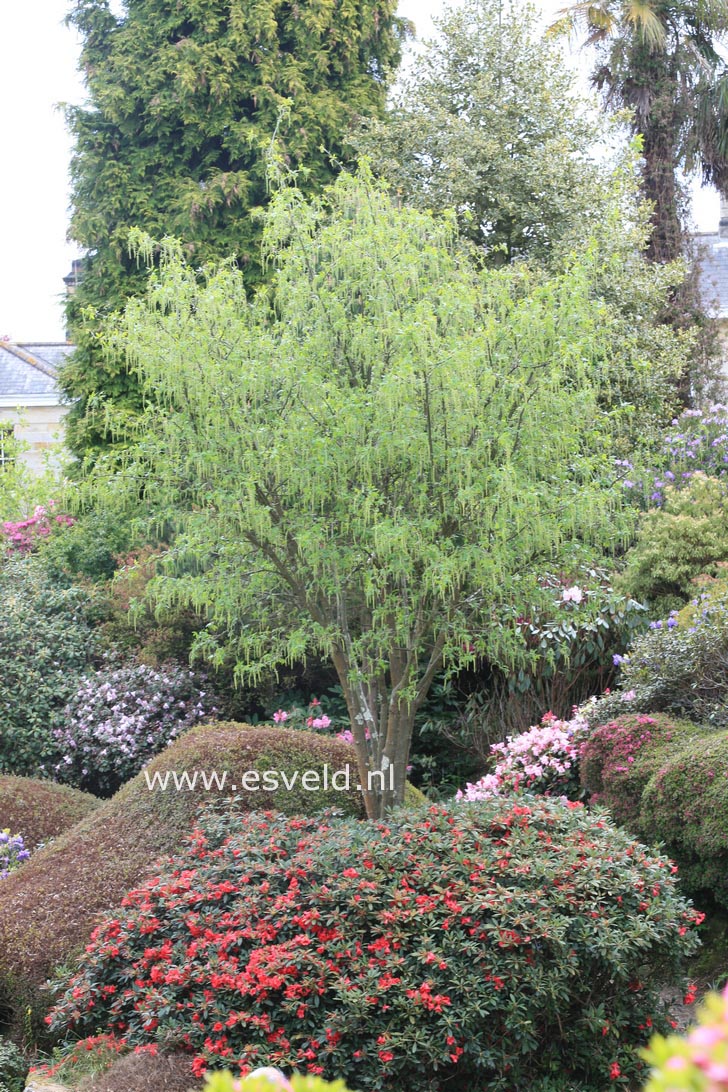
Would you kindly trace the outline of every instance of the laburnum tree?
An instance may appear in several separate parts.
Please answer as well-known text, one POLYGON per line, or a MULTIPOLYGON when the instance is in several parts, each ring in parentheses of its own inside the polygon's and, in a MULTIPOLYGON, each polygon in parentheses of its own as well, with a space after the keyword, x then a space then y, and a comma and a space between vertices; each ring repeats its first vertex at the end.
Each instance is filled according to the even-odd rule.
MULTIPOLYGON (((480 654, 505 664, 527 654, 513 608, 538 602, 543 568, 569 568, 579 550, 614 550, 632 523, 613 473, 612 452, 623 428, 640 429, 633 410, 601 396, 622 369, 648 373, 657 367, 598 291, 597 258, 588 252, 559 275, 532 274, 522 267, 479 271, 458 241, 452 220, 401 207, 364 172, 342 175, 323 197, 307 200, 294 187, 277 192, 266 215, 265 254, 272 271, 271 292, 246 295, 244 274, 231 263, 198 272, 185 261, 182 246, 167 240, 146 297, 131 300, 112 340, 116 353, 124 352, 148 401, 120 467, 111 453, 101 459, 84 489, 164 526, 171 544, 151 589, 160 608, 185 603, 207 617, 195 651, 215 664, 234 658, 240 682, 255 682, 270 671, 313 654, 330 656, 345 694, 369 816, 380 816, 402 799, 414 720, 438 671, 472 665, 480 654)), ((137 237, 138 253, 150 260, 156 246, 148 237, 137 237)))
POLYGON ((388 83, 400 60, 401 43, 409 25, 395 16, 396 0, 126 0, 117 15, 107 0, 77 0, 68 18, 82 38, 81 62, 89 103, 66 111, 74 142, 70 235, 85 251, 82 280, 68 305, 69 330, 79 348, 61 374, 61 385, 73 405, 67 421, 67 440, 79 457, 109 442, 95 404, 100 393, 134 412, 139 406, 138 386, 126 370, 103 356, 99 335, 104 319, 144 286, 144 273, 128 256, 128 231, 133 224, 159 237, 170 233, 185 239, 194 264, 235 253, 249 285, 259 277, 259 224, 252 212, 267 202, 265 152, 274 137, 288 168, 300 169, 299 186, 308 193, 330 181, 347 152, 343 140, 356 117, 383 112, 388 83))

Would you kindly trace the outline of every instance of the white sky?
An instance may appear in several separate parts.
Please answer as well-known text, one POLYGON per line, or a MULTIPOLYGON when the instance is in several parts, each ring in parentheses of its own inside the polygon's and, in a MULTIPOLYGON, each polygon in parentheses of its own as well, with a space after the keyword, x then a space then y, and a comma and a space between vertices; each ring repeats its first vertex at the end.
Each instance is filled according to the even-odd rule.
MULTIPOLYGON (((63 22, 71 0, 0 0, 0 261, 0 337, 7 335, 17 341, 57 341, 65 338, 61 303, 64 291, 63 279, 78 251, 66 242, 70 143, 62 113, 55 108, 59 102, 80 102, 84 94, 77 70, 78 41, 63 22)), ((431 15, 441 9, 444 0, 401 0, 400 12, 415 22, 420 36, 432 32, 431 15)), ((694 207, 699 230, 717 229, 718 201, 715 192, 699 192, 694 207)), ((564 6, 566 0, 535 0, 548 16, 564 6)))

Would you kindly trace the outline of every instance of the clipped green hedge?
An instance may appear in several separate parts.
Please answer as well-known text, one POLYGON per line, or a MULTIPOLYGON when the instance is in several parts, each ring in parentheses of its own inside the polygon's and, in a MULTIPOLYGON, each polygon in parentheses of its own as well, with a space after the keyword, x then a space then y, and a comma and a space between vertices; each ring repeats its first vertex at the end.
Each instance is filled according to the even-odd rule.
POLYGON ((663 763, 650 779, 642 796, 639 820, 640 832, 645 839, 664 842, 679 864, 684 885, 694 893, 710 892, 717 901, 728 908, 728 731, 715 732, 683 749, 663 763))
POLYGON ((607 807, 616 821, 636 833, 640 833, 639 819, 642 794, 650 779, 669 757, 714 734, 713 730, 663 714, 624 714, 593 730, 582 748, 580 760, 580 776, 582 784, 589 792, 591 801, 607 807))

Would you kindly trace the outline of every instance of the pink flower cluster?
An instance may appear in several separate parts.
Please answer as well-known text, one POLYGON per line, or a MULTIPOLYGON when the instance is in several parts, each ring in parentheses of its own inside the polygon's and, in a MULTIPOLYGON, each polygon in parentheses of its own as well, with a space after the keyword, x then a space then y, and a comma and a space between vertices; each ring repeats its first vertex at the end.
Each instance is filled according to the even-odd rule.
POLYGON ((320 712, 320 703, 318 699, 314 698, 309 702, 308 715, 303 714, 301 708, 295 708, 290 711, 279 709, 273 714, 273 721, 277 724, 282 725, 291 720, 293 727, 300 727, 302 716, 305 716, 305 727, 310 730, 326 730, 333 724, 329 716, 320 712))
MULTIPOLYGON (((712 993, 706 996, 699 1017, 699 1025, 689 1030, 684 1038, 655 1036, 644 1056, 652 1066, 651 1076, 644 1092, 671 1092, 676 1089, 699 1089, 705 1092, 728 1092, 728 987, 720 994, 712 993)), ((694 1000, 693 990, 685 1000, 694 1000)))
POLYGON ((6 538, 9 548, 16 552, 24 554, 30 552, 39 541, 48 537, 54 526, 71 526, 76 522, 73 518, 65 514, 54 514, 52 510, 56 504, 52 500, 47 507, 42 505, 36 507, 32 516, 25 520, 15 522, 11 521, 4 522, 0 528, 2 535, 6 538))
POLYGON ((587 722, 577 712, 570 721, 560 720, 551 712, 545 714, 540 725, 532 727, 519 735, 507 737, 506 741, 492 745, 491 753, 496 761, 493 773, 487 774, 477 782, 467 784, 465 791, 458 791, 456 798, 463 800, 480 800, 525 789, 552 795, 566 790, 575 779, 581 742, 588 729, 587 722))

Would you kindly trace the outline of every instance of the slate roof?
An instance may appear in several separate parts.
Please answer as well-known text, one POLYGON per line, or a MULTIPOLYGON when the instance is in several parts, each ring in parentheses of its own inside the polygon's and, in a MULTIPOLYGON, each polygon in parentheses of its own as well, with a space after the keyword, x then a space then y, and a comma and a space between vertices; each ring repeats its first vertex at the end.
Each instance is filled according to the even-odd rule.
POLYGON ((710 313, 721 319, 728 319, 728 238, 717 233, 696 236, 701 267, 701 283, 703 300, 710 313))
POLYGON ((0 399, 5 406, 15 403, 19 406, 31 404, 57 404, 60 400, 57 384, 57 369, 75 347, 66 343, 26 343, 18 344, 0 341, 0 399))

